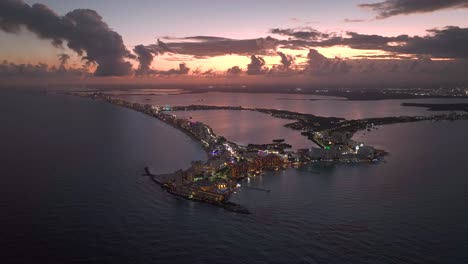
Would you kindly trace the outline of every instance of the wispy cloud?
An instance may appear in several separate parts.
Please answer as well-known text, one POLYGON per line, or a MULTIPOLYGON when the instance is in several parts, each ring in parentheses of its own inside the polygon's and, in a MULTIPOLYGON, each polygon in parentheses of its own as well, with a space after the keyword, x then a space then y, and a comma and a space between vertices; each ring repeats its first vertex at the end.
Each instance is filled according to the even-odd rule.
POLYGON ((368 21, 365 19, 344 19, 344 22, 349 23, 358 23, 368 21))
POLYGON ((193 36, 195 37, 176 38, 178 39, 171 38, 167 43, 159 40, 157 44, 148 45, 147 47, 155 52, 164 53, 171 53, 184 54, 202 57, 210 57, 234 54, 241 55, 248 55, 255 54, 266 55, 276 48, 278 44, 276 39, 270 37, 253 39, 233 39, 211 36, 193 36))
POLYGON ((274 28, 269 30, 269 33, 275 34, 276 35, 289 37, 294 39, 309 40, 318 40, 328 38, 334 33, 327 33, 319 31, 310 27, 303 27, 301 28, 274 28))
POLYGON ((402 54, 423 55, 438 58, 451 58, 455 59, 460 58, 468 59, 468 51, 465 46, 468 41, 468 28, 462 28, 454 26, 449 26, 441 29, 431 29, 427 30, 427 34, 423 36, 414 36, 402 35, 390 37, 374 34, 362 34, 355 32, 345 32, 342 36, 331 35, 330 37, 319 40, 314 40, 292 39, 279 41, 279 43, 289 48, 302 49, 310 47, 322 47, 345 46, 349 47, 353 49, 378 50, 402 54))
POLYGON ((369 9, 377 13, 376 18, 381 19, 387 18, 392 16, 401 15, 406 15, 416 13, 423 13, 432 12, 445 9, 468 8, 468 0, 386 0, 381 2, 376 3, 364 4, 359 4, 360 7, 369 9))

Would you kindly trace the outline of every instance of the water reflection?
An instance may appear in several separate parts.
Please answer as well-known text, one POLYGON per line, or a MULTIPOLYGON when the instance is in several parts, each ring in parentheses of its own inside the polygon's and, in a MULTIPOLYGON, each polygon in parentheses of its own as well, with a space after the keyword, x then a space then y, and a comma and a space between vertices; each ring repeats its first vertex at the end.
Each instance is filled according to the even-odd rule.
POLYGON ((119 97, 132 102, 157 105, 188 105, 195 104, 223 106, 239 106, 255 108, 269 108, 286 110, 330 117, 342 117, 348 119, 356 119, 374 117, 382 117, 408 115, 413 116, 422 115, 426 116, 444 112, 438 112, 428 111, 424 108, 412 107, 404 107, 400 104, 404 102, 425 103, 467 103, 468 99, 418 99, 398 100, 356 101, 342 100, 342 98, 312 95, 267 93, 263 94, 233 93, 229 93, 209 92, 211 93, 190 94, 168 95, 153 96, 149 95, 142 96, 138 95, 120 95, 119 97))
POLYGON ((217 110, 206 110, 202 111, 174 111, 173 113, 179 117, 186 118, 192 118, 193 121, 200 121, 210 126, 217 135, 223 136, 230 140, 239 144, 246 145, 250 143, 259 144, 271 143, 273 139, 285 139, 288 144, 292 145, 292 149, 309 148, 316 145, 311 141, 301 135, 299 131, 284 127, 285 124, 293 122, 290 120, 275 118, 269 115, 257 112, 251 111, 217 110))

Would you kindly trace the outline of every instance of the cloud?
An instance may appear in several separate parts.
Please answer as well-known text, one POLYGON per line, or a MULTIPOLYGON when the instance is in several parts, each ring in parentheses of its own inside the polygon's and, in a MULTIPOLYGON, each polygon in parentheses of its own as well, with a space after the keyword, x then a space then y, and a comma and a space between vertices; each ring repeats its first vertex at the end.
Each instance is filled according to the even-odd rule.
POLYGON ((310 27, 304 27, 302 28, 287 28, 283 29, 277 28, 270 29, 269 33, 276 34, 276 35, 285 36, 289 37, 293 39, 308 40, 318 40, 326 38, 328 38, 332 35, 329 33, 324 33, 310 27))
POLYGON ((201 76, 215 76, 217 75, 215 71, 213 70, 215 69, 209 69, 200 73, 201 76))
POLYGON ((154 57, 151 51, 148 49, 143 45, 136 45, 133 50, 136 55, 139 62, 139 67, 135 72, 136 75, 144 75, 153 73, 153 72, 150 67, 154 57))
POLYGON ((433 29, 427 30, 428 35, 422 36, 417 36, 411 37, 407 35, 402 35, 391 37, 373 34, 373 35, 362 34, 355 32, 347 32, 342 36, 330 36, 329 38, 317 41, 295 40, 285 40, 278 42, 284 47, 296 49, 301 49, 313 47, 322 47, 347 46, 353 49, 379 50, 401 55, 408 54, 420 56, 429 56, 433 58, 468 58, 468 49, 465 48, 466 43, 468 43, 468 28, 462 28, 454 26, 449 26, 441 29, 433 29))
POLYGON ((308 55, 307 54, 308 62, 308 71, 315 74, 319 73, 323 70, 321 69, 325 67, 328 65, 329 61, 327 58, 314 49, 310 49, 308 55))
POLYGON ((26 77, 39 78, 49 77, 64 76, 89 76, 88 72, 82 69, 76 69, 72 68, 66 69, 64 66, 68 60, 67 56, 61 56, 67 54, 62 54, 58 56, 62 62, 59 68, 53 67, 49 67, 46 63, 30 64, 18 64, 9 62, 5 60, 0 64, 0 77, 6 78, 18 77, 22 78, 26 77))
POLYGON ((190 69, 185 63, 180 63, 178 69, 171 69, 166 71, 156 70, 155 73, 161 75, 185 75, 189 73, 190 69))
POLYGON ((259 75, 264 74, 268 72, 268 68, 266 67, 265 66, 265 61, 262 57, 253 55, 251 57, 251 61, 247 66, 247 74, 250 75, 259 75))
POLYGON ((188 36, 190 37, 178 38, 170 38, 168 39, 181 40, 185 40, 202 41, 228 41, 232 39, 222 37, 212 36, 188 36))
POLYGON ((414 58, 414 56, 406 55, 401 55, 394 53, 390 53, 388 54, 369 54, 355 55, 351 57, 354 59, 410 59, 414 58))
POLYGON ((270 31, 290 36, 288 40, 280 40, 272 38, 275 44, 268 49, 264 49, 264 53, 271 56, 275 53, 277 48, 301 50, 319 47, 347 46, 354 49, 380 50, 395 54, 392 56, 423 55, 427 55, 436 58, 466 58, 468 50, 464 48, 464 43, 468 43, 468 28, 462 28, 454 26, 449 26, 441 29, 428 29, 426 36, 414 36, 402 35, 390 37, 374 34, 371 35, 348 31, 339 35, 336 33, 318 33, 314 30, 308 31, 296 31, 296 29, 274 29, 270 31))
POLYGON ((344 19, 344 22, 349 23, 356 23, 368 21, 364 19, 344 19))
POLYGON ((388 44, 392 42, 401 43, 408 41, 411 38, 406 35, 402 35, 395 37, 388 37, 372 34, 374 35, 361 34, 354 32, 346 32, 346 36, 334 37, 330 38, 321 42, 311 43, 313 45, 323 47, 329 47, 341 45, 342 46, 347 46, 354 49, 372 49, 385 50, 391 48, 388 44))
POLYGON ((148 46, 147 48, 151 48, 152 52, 156 54, 174 53, 175 53, 167 44, 159 39, 158 39, 156 44, 148 46))
POLYGON ((425 55, 435 58, 468 58, 468 50, 464 46, 468 41, 468 28, 462 28, 454 26, 450 26, 440 29, 428 29, 426 36, 414 36, 402 35, 389 37, 375 34, 363 34, 348 31, 339 35, 335 33, 324 33, 308 28, 299 31, 295 28, 275 29, 270 31, 290 38, 281 40, 270 37, 255 39, 236 40, 212 36, 198 36, 183 38, 170 38, 171 42, 163 42, 159 40, 157 44, 146 46, 153 54, 161 54, 168 53, 172 55, 176 54, 190 56, 189 58, 206 58, 231 54, 244 55, 256 54, 266 56, 279 55, 277 48, 302 50, 319 47, 348 46, 353 49, 379 50, 391 53, 393 57, 410 55, 415 56, 425 55))
POLYGON ((215 70, 211 68, 207 70, 203 71, 200 67, 195 68, 197 69, 191 71, 191 75, 195 76, 206 77, 218 77, 220 76, 215 70))
POLYGON ((64 54, 59 54, 58 57, 60 63, 59 68, 64 69, 65 69, 66 63, 67 65, 69 58, 70 60, 70 56, 68 54, 62 53, 64 54))
POLYGON ((210 57, 228 55, 232 54, 243 55, 257 54, 266 55, 276 48, 278 44, 276 39, 270 37, 253 39, 243 39, 241 40, 209 36, 192 36, 194 37, 178 38, 169 38, 167 43, 160 40, 159 39, 157 44, 149 45, 147 47, 155 52, 181 54, 203 57, 210 57))
POLYGON ((44 63, 40 63, 35 65, 29 64, 22 64, 8 63, 7 61, 3 61, 3 62, 0 66, 0 76, 5 77, 20 76, 39 77, 44 76, 48 74, 48 65, 44 63))
POLYGON ((468 8, 468 0, 386 0, 381 2, 369 4, 359 4, 360 7, 369 9, 377 13, 377 17, 375 18, 382 19, 387 18, 393 16, 404 14, 405 15, 416 13, 421 13, 434 12, 434 11, 452 8, 452 9, 461 8, 468 8))
POLYGON ((289 69, 292 64, 294 61, 294 57, 290 55, 287 55, 282 52, 278 52, 277 54, 281 57, 281 63, 283 67, 284 71, 285 70, 289 69))
POLYGON ((234 66, 232 67, 227 69, 227 75, 234 76, 240 75, 242 73, 242 69, 238 66, 234 66))
POLYGON ((428 30, 428 35, 421 37, 420 36, 410 37, 406 35, 402 35, 395 37, 387 37, 376 35, 365 35, 352 32, 348 32, 349 38, 343 38, 336 42, 334 40, 330 40, 331 44, 335 45, 338 44, 345 45, 355 49, 375 49, 403 54, 423 55, 438 58, 468 58, 468 49, 466 49, 466 43, 468 43, 468 28, 451 27, 447 27, 443 29, 434 29, 428 30))
POLYGON ((468 50, 466 47, 466 43, 468 43, 468 28, 451 27, 447 27, 443 29, 436 29, 428 30, 429 35, 422 37, 416 36, 408 39, 403 45, 391 46, 383 50, 386 50, 406 54, 427 55, 436 58, 468 58, 468 50))
POLYGON ((309 74, 314 75, 342 74, 350 72, 352 66, 346 61, 340 58, 330 59, 327 58, 314 49, 310 49, 307 56, 308 60, 308 66, 306 70, 309 74))
MULTIPOLYGON (((270 37, 246 39, 234 39, 216 36, 192 36, 180 38, 166 37, 151 45, 138 45, 133 48, 134 55, 126 48, 120 35, 111 29, 95 11, 87 9, 78 9, 61 16, 42 4, 28 5, 19 0, 0 0, 0 30, 11 33, 16 33, 25 28, 36 34, 40 38, 49 40, 56 46, 66 45, 84 59, 84 68, 92 64, 96 66, 95 76, 120 76, 133 74, 133 69, 127 59, 138 59, 139 65, 134 74, 141 75, 184 75, 190 73, 190 68, 183 62, 176 68, 165 71, 152 69, 151 65, 156 55, 169 54, 162 59, 182 61, 202 59, 233 54, 251 57, 246 71, 248 75, 260 75, 272 73, 279 75, 298 74, 302 72, 326 77, 331 74, 392 72, 396 73, 437 72, 435 65, 442 63, 428 62, 427 58, 449 58, 455 60, 468 59, 468 50, 465 46, 468 41, 468 29, 452 26, 427 30, 427 34, 423 36, 410 36, 406 35, 390 36, 361 34, 356 32, 332 33, 322 32, 310 27, 290 28, 273 28, 268 31, 279 38, 270 37), (384 58, 391 59, 393 64, 382 61, 369 63, 365 62, 359 63, 339 58, 329 59, 320 54, 315 47, 345 46, 355 49, 385 51, 378 54, 364 56, 375 59, 384 58), (306 64, 294 64, 294 57, 278 51, 278 47, 309 51, 306 64), (280 56, 281 64, 267 68, 263 56, 280 56), (410 62, 393 62, 398 59, 405 59, 410 62), (427 60, 407 60, 416 57, 427 60)), ((433 11, 446 8, 468 8, 468 1, 402 0, 381 0, 375 4, 364 4, 360 6, 374 10, 382 18, 394 15, 433 11)), ((48 76, 64 70, 70 58, 69 54, 61 54, 58 59, 60 63, 57 69, 44 64, 20 64, 2 63, 2 74, 13 73, 17 75, 34 76, 41 74, 48 76)), ((242 71, 241 67, 235 66, 226 71, 227 75, 240 75, 242 71)), ((213 71, 194 70, 194 75, 207 76, 213 75, 213 71)), ((65 73, 69 74, 75 69, 68 69, 65 73)), ((346 22, 359 22, 349 18, 346 22)), ((466 67, 466 63, 459 66, 466 67)))
POLYGON ((94 75, 99 76, 121 76, 130 74, 132 69, 131 64, 123 59, 132 57, 131 53, 127 50, 120 35, 109 28, 96 11, 87 9, 77 9, 70 12, 63 16, 59 16, 45 5, 41 4, 28 5, 19 0, 2 0, 0 3, 0 29, 9 33, 18 33, 22 25, 43 39, 50 39, 55 46, 60 46, 66 41, 68 47, 76 52, 86 60, 98 64, 94 75))

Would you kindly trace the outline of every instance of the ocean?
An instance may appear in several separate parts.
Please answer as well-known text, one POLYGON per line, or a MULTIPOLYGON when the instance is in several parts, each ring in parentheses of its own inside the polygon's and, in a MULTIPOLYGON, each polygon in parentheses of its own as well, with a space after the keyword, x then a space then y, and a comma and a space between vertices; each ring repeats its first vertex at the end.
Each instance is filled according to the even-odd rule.
MULTIPOLYGON (((353 165, 345 164, 311 165, 309 169, 320 174, 292 169, 268 173, 240 184, 247 186, 271 189, 269 193, 241 187, 231 200, 247 207, 254 214, 248 215, 238 214, 207 204, 184 200, 168 194, 143 174, 143 166, 150 166, 158 173, 170 172, 190 166, 191 160, 206 160, 206 154, 198 144, 179 131, 146 115, 102 102, 77 97, 22 91, 1 91, 0 168, 0 258, 3 263, 294 263, 467 263, 468 209, 468 142, 466 136, 468 121, 425 122, 384 126, 370 132, 361 132, 355 135, 356 140, 387 150, 389 154, 382 163, 353 165)), ((280 102, 277 108, 289 107, 322 116, 326 110, 314 111, 317 102, 328 105, 329 115, 369 116, 372 110, 376 116, 385 116, 394 112, 412 115, 426 110, 417 108, 399 109, 393 100, 373 102, 347 102, 357 107, 345 111, 346 103, 336 100, 269 100, 269 104, 280 102)), ((232 129, 255 123, 257 116, 229 117, 236 119, 232 129)), ((253 104, 259 95, 244 95, 246 104, 253 104)), ((180 105, 184 105, 189 95, 182 95, 180 105)), ((177 95, 171 95, 171 104, 177 103, 177 95)), ((162 100, 160 94, 150 100, 162 100)), ((252 136, 245 132, 243 140, 252 136)), ((238 99, 233 105, 243 104, 238 99)), ((266 95, 275 98, 279 95, 266 95)))

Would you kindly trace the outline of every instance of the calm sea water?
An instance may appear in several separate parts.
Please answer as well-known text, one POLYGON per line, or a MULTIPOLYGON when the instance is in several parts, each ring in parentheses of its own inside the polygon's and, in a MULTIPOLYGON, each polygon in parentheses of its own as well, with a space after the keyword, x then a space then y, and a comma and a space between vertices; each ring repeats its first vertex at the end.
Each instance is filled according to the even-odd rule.
POLYGON ((468 263, 468 208, 465 203, 468 199, 468 147, 466 137, 468 122, 428 122, 387 126, 369 133, 356 135, 356 139, 390 151, 385 163, 374 165, 341 165, 312 167, 321 174, 292 170, 265 174, 242 184, 273 190, 269 193, 243 188, 232 199, 251 209, 253 215, 239 215, 210 205, 183 200, 170 195, 142 175, 144 165, 150 165, 160 172, 166 172, 189 166, 191 160, 206 158, 202 149, 185 135, 158 121, 139 113, 107 104, 75 97, 17 92, 1 92, 0 117, 2 124, 0 131, 0 177, 0 258, 3 263, 200 263, 468 263))
POLYGON ((194 104, 221 106, 239 106, 255 108, 279 109, 330 117, 342 117, 348 119, 359 119, 373 117, 383 117, 408 115, 412 116, 425 115, 425 116, 444 112, 438 112, 428 111, 424 108, 414 107, 404 107, 400 104, 405 102, 422 103, 468 103, 468 99, 464 98, 452 99, 419 99, 397 100, 359 101, 350 101, 335 97, 313 95, 268 93, 262 94, 236 93, 223 93, 217 92, 174 95, 136 95, 122 94, 118 92, 112 92, 117 96, 129 101, 146 104, 161 105, 182 105, 184 106, 194 104))
POLYGON ((300 134, 300 131, 291 129, 283 126, 286 124, 294 122, 294 120, 290 120, 275 118, 270 115, 254 111, 218 110, 202 110, 200 111, 176 111, 170 112, 178 117, 189 119, 202 122, 206 124, 212 128, 215 134, 223 136, 229 140, 242 145, 248 145, 249 143, 260 144, 272 143, 273 139, 285 139, 287 143, 291 145, 293 149, 309 148, 313 146, 317 147, 317 145, 300 134))

